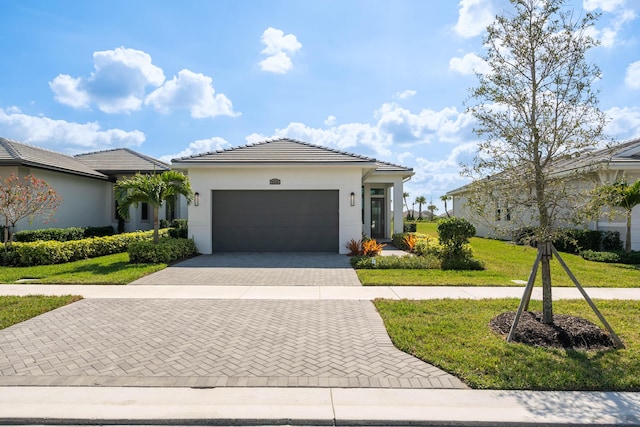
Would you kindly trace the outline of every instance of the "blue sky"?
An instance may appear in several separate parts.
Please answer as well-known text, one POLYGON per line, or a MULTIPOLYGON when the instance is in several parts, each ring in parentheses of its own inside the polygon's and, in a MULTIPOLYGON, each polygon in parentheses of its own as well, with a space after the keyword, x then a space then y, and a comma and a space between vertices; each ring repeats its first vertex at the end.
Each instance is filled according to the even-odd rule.
MULTIPOLYGON (((416 174, 405 188, 413 198, 423 195, 441 208, 440 195, 467 182, 459 174, 459 162, 469 162, 475 153, 474 121, 464 110, 469 88, 478 82, 472 70, 482 71, 482 35, 494 16, 510 8, 507 0, 361 0, 273 0, 197 1, 129 0, 92 1, 0 0, 0 48, 3 59, 0 71, 0 136, 70 154, 126 147, 163 160, 280 137, 288 137, 412 167, 416 174)), ((636 0, 572 0, 567 4, 580 14, 589 9, 603 14, 592 34, 603 42, 588 57, 602 69, 600 107, 609 116, 608 135, 618 141, 640 136, 640 3, 636 0)))

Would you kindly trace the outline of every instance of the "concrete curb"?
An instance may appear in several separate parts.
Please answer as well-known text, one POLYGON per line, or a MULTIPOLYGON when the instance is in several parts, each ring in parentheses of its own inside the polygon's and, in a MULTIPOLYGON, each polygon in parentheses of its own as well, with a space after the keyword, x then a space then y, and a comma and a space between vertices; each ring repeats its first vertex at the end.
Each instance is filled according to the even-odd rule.
POLYGON ((289 388, 274 389, 256 388, 235 389, 221 388, 206 389, 51 387, 0 387, 0 425, 208 425, 247 426, 267 425, 342 426, 416 426, 420 425, 469 426, 489 426, 522 425, 553 426, 557 425, 640 426, 640 393, 495 391, 467 390, 321 389, 289 388))

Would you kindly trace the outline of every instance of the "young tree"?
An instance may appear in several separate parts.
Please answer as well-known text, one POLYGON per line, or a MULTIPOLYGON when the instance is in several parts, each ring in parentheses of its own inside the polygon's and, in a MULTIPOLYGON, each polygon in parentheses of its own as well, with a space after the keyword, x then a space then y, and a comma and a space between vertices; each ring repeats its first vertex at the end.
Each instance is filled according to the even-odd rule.
POLYGON ((140 202, 146 203, 153 208, 153 216, 154 232, 153 239, 154 243, 158 243, 159 219, 159 207, 164 202, 173 203, 176 195, 183 195, 186 199, 188 204, 192 201, 193 195, 188 177, 181 173, 176 171, 166 171, 161 174, 145 175, 137 174, 132 177, 123 179, 116 182, 115 187, 115 192, 118 205, 118 212, 124 218, 129 218, 129 209, 132 205, 137 207, 140 202))
POLYGON ((407 202, 407 198, 411 195, 407 192, 403 192, 403 199, 405 206, 407 210, 407 219, 409 219, 410 213, 407 202))
POLYGON ((5 221, 4 230, 4 243, 6 248, 11 243, 12 237, 9 232, 10 228, 15 228, 17 222, 23 219, 27 219, 31 225, 35 219, 39 217, 45 222, 54 214, 56 209, 61 204, 62 199, 51 186, 41 179, 39 179, 32 175, 27 175, 21 178, 12 173, 8 178, 5 178, 0 186, 0 216, 4 217, 5 221))
POLYGON ((430 204, 426 207, 429 212, 430 217, 430 221, 433 221, 435 217, 435 216, 434 212, 438 210, 437 206, 435 206, 430 200, 430 204))
POLYGON ((423 219, 422 214, 422 205, 425 204, 426 204, 426 200, 424 196, 418 196, 415 200, 415 204, 416 202, 419 206, 418 217, 419 221, 423 219))
POLYGON ((631 185, 624 180, 619 180, 611 184, 605 184, 598 189, 598 194, 603 204, 605 204, 611 207, 620 208, 625 211, 626 219, 625 250, 628 254, 631 250, 631 226, 632 212, 634 207, 640 204, 640 179, 631 185))
POLYGON ((600 69, 585 59, 586 52, 599 44, 589 34, 598 16, 586 12, 576 21, 572 10, 563 10, 564 0, 510 0, 515 12, 498 16, 488 28, 484 41, 487 51, 484 58, 491 71, 479 76, 479 85, 471 90, 471 102, 468 109, 477 120, 476 132, 482 140, 472 166, 466 169, 467 174, 475 179, 468 205, 488 217, 486 210, 489 203, 509 206, 513 218, 518 210, 531 223, 536 224, 535 235, 541 255, 541 271, 543 286, 543 323, 553 324, 550 268, 546 242, 551 242, 560 220, 572 220, 588 199, 580 200, 581 193, 573 187, 580 173, 587 174, 588 165, 573 173, 559 173, 561 161, 597 145, 602 137, 606 116, 597 108, 597 93, 591 85, 600 78, 600 69), (562 208, 572 206, 572 210, 562 208))
POLYGON ((446 195, 442 195, 441 197, 440 195, 440 199, 444 204, 444 209, 447 217, 450 218, 449 212, 447 207, 447 203, 450 199, 451 201, 451 196, 446 195))

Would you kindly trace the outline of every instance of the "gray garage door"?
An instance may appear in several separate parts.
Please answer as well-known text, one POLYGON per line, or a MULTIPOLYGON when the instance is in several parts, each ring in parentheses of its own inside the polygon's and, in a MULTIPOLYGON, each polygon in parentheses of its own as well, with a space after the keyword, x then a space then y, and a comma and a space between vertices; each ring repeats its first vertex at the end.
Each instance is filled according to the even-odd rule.
POLYGON ((338 190, 248 190, 238 191, 217 190, 212 192, 213 210, 212 216, 213 226, 213 252, 339 252, 338 236, 339 222, 338 190))

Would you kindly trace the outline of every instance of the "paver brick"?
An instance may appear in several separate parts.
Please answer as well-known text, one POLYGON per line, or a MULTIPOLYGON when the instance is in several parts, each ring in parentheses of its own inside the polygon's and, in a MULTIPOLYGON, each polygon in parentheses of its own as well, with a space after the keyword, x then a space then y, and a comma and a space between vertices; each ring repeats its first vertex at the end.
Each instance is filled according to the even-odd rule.
POLYGON ((420 388, 425 386, 443 388, 466 388, 458 379, 393 347, 373 304, 368 301, 310 300, 240 300, 94 299, 77 302, 0 331, 1 366, 0 385, 60 385, 212 387, 230 386, 379 387, 420 388))

